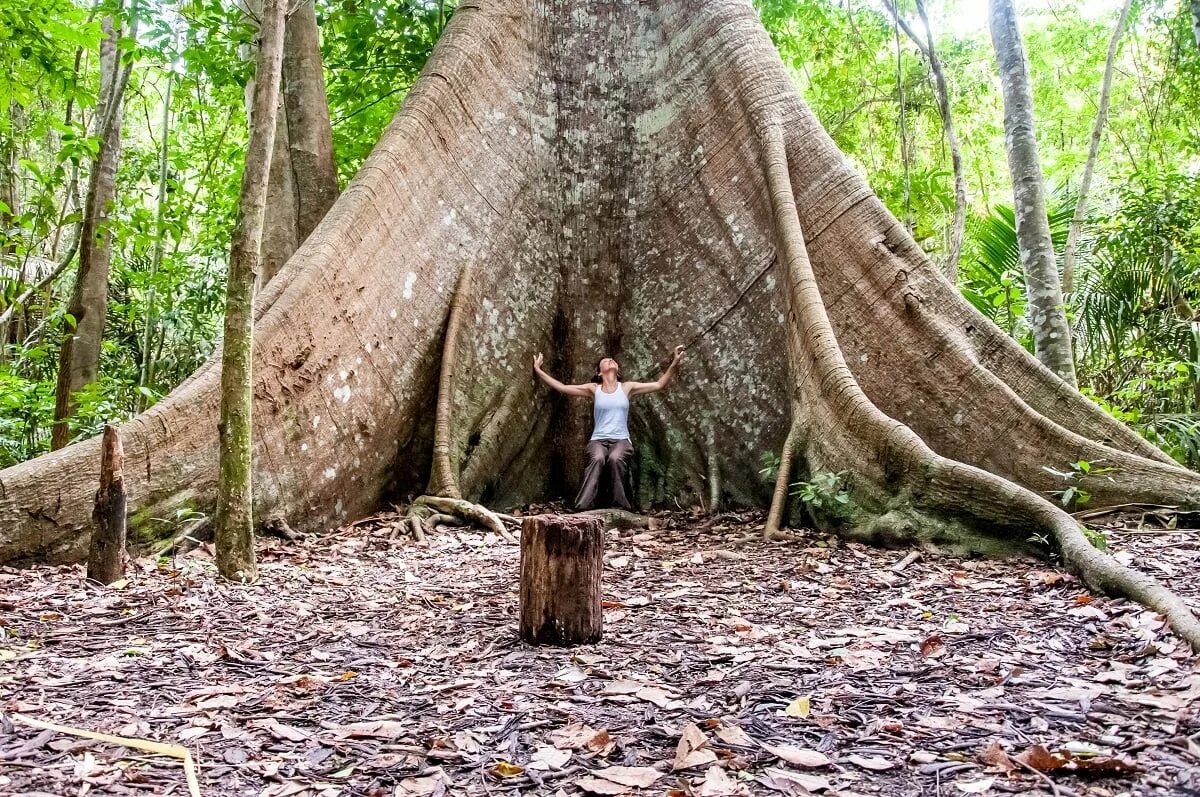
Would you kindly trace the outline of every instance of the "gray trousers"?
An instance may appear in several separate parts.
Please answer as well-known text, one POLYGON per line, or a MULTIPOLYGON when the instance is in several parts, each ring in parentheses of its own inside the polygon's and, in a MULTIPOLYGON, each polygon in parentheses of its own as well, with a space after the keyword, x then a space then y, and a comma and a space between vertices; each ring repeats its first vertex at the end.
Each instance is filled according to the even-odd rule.
POLYGON ((581 486, 574 503, 577 511, 584 511, 594 508, 603 478, 611 485, 612 505, 628 510, 633 510, 626 489, 626 480, 633 451, 630 441, 624 440, 605 439, 603 440, 590 440, 586 448, 586 463, 581 486))

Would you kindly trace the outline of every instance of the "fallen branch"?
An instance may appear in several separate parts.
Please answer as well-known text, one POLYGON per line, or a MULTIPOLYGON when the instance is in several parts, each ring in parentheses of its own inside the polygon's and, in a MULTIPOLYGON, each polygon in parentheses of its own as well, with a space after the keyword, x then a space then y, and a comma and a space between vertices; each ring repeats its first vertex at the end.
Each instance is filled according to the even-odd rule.
POLYGON ((10 715, 13 720, 37 729, 55 732, 122 746, 128 748, 175 758, 182 761, 190 797, 201 797, 197 773, 197 768, 189 750, 181 746, 134 738, 117 736, 64 726, 37 720, 15 712, 10 715))

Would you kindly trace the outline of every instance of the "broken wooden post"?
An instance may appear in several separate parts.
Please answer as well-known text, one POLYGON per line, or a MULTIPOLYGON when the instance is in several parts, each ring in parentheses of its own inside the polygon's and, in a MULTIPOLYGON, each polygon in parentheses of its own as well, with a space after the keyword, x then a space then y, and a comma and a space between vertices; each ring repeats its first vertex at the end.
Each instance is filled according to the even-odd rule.
POLYGON ((540 515, 527 517, 523 521, 521 538, 520 601, 520 637, 528 643, 566 646, 599 641, 602 635, 602 595, 601 578, 603 566, 604 526, 602 517, 540 515))
POLYGON ((87 569, 87 578, 107 585, 123 578, 126 564, 126 494, 123 481, 123 448, 119 432, 114 425, 106 425, 103 432, 101 462, 100 485, 96 495, 93 516, 95 527, 92 534, 87 569))

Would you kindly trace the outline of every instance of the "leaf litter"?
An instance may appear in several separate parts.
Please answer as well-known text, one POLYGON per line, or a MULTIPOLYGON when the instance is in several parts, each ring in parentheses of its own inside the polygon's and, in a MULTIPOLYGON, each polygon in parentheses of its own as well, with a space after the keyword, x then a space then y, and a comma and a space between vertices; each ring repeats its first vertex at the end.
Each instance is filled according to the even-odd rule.
MULTIPOLYGON (((260 540, 261 580, 249 587, 216 583, 210 548, 134 564, 119 591, 88 584, 79 567, 0 568, 0 794, 186 794, 179 764, 118 745, 60 734, 11 720, 16 713, 48 723, 186 748, 196 762, 204 795, 329 796, 560 794, 781 795, 1065 794, 1085 795, 1184 794, 1200 789, 1200 666, 1157 616, 1129 602, 1090 595, 1073 577, 1036 563, 902 555, 802 530, 790 544, 760 542, 761 513, 703 516, 695 511, 659 515, 656 531, 609 532, 605 586, 605 640, 572 649, 530 648, 516 639, 518 549, 466 528, 443 528, 420 545, 395 534, 395 512, 303 541, 260 540)), ((1113 554, 1158 572, 1196 607, 1200 548, 1192 535, 1112 534, 1113 554)))

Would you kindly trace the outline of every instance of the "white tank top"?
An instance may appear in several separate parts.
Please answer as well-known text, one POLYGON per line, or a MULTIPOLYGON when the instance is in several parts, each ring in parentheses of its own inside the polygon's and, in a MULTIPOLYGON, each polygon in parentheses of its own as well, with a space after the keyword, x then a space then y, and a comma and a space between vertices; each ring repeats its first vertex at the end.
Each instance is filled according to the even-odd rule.
POLYGON ((600 385, 594 392, 594 429, 590 440, 601 440, 605 439, 630 440, 627 423, 629 402, 622 383, 617 383, 617 389, 612 393, 606 393, 600 385))

